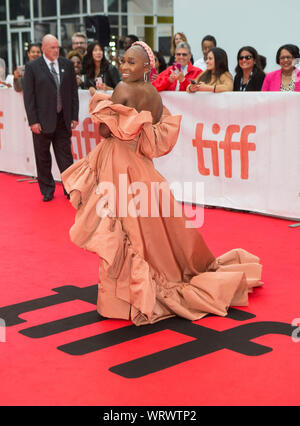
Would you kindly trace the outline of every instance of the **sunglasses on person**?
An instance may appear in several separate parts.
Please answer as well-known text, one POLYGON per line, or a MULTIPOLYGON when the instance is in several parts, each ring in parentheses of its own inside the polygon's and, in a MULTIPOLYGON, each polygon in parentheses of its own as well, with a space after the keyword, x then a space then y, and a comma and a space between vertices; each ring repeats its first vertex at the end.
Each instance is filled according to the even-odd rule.
POLYGON ((174 55, 179 56, 187 57, 189 55, 186 53, 177 53, 174 55))
POLYGON ((249 60, 253 58, 253 56, 251 55, 244 55, 246 56, 241 56, 240 55, 239 60, 243 60, 244 59, 249 60))

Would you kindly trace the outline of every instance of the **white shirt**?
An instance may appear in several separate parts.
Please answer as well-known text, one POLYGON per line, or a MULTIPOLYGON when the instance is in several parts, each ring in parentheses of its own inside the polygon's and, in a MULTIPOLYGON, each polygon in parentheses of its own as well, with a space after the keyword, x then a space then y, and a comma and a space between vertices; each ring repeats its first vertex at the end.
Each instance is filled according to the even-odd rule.
POLYGON ((49 64, 54 63, 54 68, 56 72, 58 77, 58 81, 60 82, 60 75, 59 70, 58 59, 52 61, 50 60, 43 54, 43 57, 51 73, 51 65, 49 64))
POLYGON ((206 62, 203 56, 202 58, 198 59, 194 64, 195 67, 199 68, 203 71, 205 71, 207 68, 206 62))

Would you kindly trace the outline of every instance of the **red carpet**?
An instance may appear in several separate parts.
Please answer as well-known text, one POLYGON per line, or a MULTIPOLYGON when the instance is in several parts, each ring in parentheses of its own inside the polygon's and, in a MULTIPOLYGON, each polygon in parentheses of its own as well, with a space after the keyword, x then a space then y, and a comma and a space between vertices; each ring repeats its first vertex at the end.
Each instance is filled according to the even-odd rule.
POLYGON ((292 332, 297 337, 297 328, 291 326, 293 320, 300 317, 300 261, 300 228, 288 228, 289 221, 250 214, 225 211, 221 209, 205 209, 205 222, 201 231, 214 254, 218 255, 235 247, 241 247, 259 256, 263 265, 264 287, 254 290, 247 308, 231 309, 227 318, 210 316, 194 323, 181 319, 163 321, 152 326, 136 327, 127 321, 103 319, 95 313, 98 261, 97 256, 79 249, 70 242, 68 232, 74 220, 75 211, 63 195, 62 187, 58 184, 53 202, 43 203, 36 183, 17 182, 18 176, 0 173, 0 185, 2 204, 0 212, 1 242, 0 326, 5 320, 6 328, 0 328, 1 405, 76 405, 127 406, 156 405, 161 406, 246 405, 299 405, 300 399, 298 388, 300 377, 298 362, 300 355, 300 344, 292 341, 292 332))

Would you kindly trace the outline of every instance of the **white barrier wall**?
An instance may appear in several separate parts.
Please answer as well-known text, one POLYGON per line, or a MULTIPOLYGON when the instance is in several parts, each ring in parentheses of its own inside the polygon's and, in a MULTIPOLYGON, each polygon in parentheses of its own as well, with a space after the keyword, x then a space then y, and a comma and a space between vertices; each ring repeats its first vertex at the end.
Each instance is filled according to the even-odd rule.
MULTIPOLYGON (((204 184, 204 204, 248 210, 290 218, 300 218, 300 93, 266 93, 254 92, 242 93, 236 92, 216 94, 210 93, 198 93, 191 95, 186 93, 162 92, 163 102, 173 114, 182 114, 182 123, 178 141, 171 153, 164 157, 155 160, 155 165, 170 183, 177 182, 182 185, 190 183, 194 189, 197 183, 204 184)), ((22 95, 8 89, 2 89, 0 93, 0 170, 32 176, 36 174, 31 134, 29 130, 24 109, 22 95)), ((99 134, 87 113, 90 96, 87 91, 80 91, 80 122, 78 128, 73 131, 72 146, 75 161, 83 157, 101 141, 99 134)), ((196 201, 191 191, 185 191, 183 197, 177 196, 181 201, 196 201)), ((54 160, 53 171, 55 178, 59 180, 59 172, 54 160)))

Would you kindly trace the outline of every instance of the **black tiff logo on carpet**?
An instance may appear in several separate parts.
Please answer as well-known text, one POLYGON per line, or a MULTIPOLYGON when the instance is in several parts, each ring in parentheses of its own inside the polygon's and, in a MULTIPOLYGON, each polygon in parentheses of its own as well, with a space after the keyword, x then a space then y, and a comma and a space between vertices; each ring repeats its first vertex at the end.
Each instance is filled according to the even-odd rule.
MULTIPOLYGON (((138 327, 134 325, 125 326, 118 329, 75 341, 56 348, 70 355, 82 355, 97 351, 165 330, 171 330, 193 338, 193 340, 128 362, 113 366, 108 370, 125 378, 138 378, 167 368, 223 349, 227 349, 248 356, 259 356, 271 352, 272 348, 255 343, 250 340, 269 334, 274 334, 290 336, 298 328, 287 323, 267 321, 244 324, 222 331, 217 331, 178 317, 174 317, 154 324, 138 327)), ((80 300, 95 305, 97 296, 97 284, 88 287, 64 286, 53 289, 56 294, 0 308, 0 318, 4 320, 6 327, 12 326, 27 322, 18 316, 28 312, 75 300, 80 300)), ((21 330, 22 335, 32 338, 42 338, 87 325, 107 320, 99 315, 94 308, 94 310, 21 330)), ((241 322, 253 319, 256 315, 237 309, 230 308, 226 317, 241 322)))

